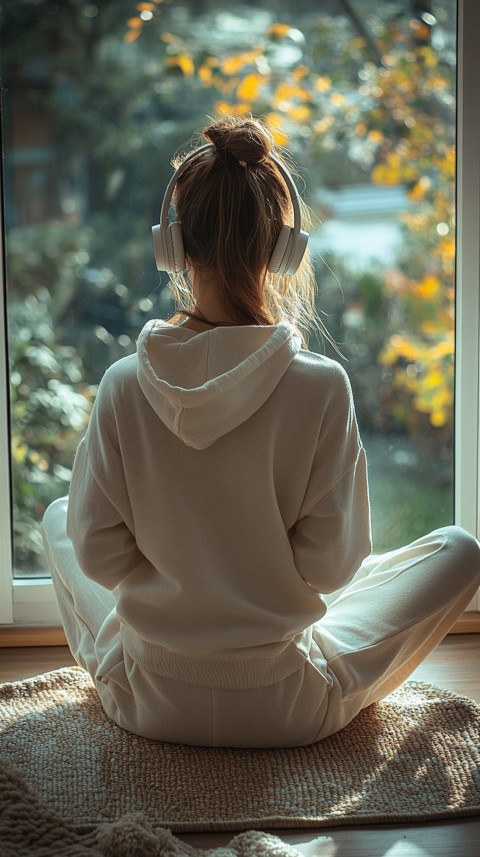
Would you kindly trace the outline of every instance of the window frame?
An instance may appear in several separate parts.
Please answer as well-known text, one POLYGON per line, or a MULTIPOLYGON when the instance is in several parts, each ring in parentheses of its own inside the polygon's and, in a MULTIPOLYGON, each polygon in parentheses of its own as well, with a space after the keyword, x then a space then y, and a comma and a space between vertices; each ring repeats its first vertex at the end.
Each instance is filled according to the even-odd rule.
POLYGON ((480 257, 479 237, 480 231, 480 123, 475 86, 479 65, 473 33, 470 28, 478 26, 480 19, 479 11, 470 0, 459 3, 459 28, 458 55, 463 57, 463 63, 459 62, 457 81, 457 190, 456 329, 456 405, 460 419, 456 429, 455 472, 456 521, 478 535, 478 516, 479 438, 478 426, 480 361, 478 324, 479 313, 480 257), (475 419, 469 424, 467 408, 470 401, 475 419), (467 8, 470 15, 476 12, 476 18, 467 24, 466 17, 467 8))
POLYGON ((0 299, 0 623, 10 623, 14 622, 12 571, 11 495, 9 427, 9 391, 8 382, 9 378, 6 333, 6 288, 5 265, 5 248, 3 222, 3 180, 2 184, 2 203, 0 207, 0 238, 1 242, 0 263, 1 292, 0 299))
MULTIPOLYGON (((478 81, 480 73, 480 60, 476 35, 480 24, 480 9, 474 0, 458 0, 457 73, 457 237, 456 260, 456 293, 455 449, 455 522, 474 534, 478 538, 480 534, 480 114, 478 110, 478 81)), ((470 610, 480 611, 480 590, 469 606, 470 610)))
MULTIPOLYGON (((480 58, 476 35, 480 28, 480 8, 474 0, 458 0, 457 61, 457 197, 456 322, 455 425, 455 522, 479 537, 480 533, 480 133, 480 114, 477 103, 477 82, 480 77, 480 58)), ((0 209, 1 248, 0 269, 2 298, 0 302, 0 625, 61 625, 52 583, 49 578, 14 580, 12 570, 11 487, 9 433, 9 381, 6 328, 6 300, 5 253, 3 223, 0 209)), ((480 611, 480 591, 469 606, 469 610, 480 611)))

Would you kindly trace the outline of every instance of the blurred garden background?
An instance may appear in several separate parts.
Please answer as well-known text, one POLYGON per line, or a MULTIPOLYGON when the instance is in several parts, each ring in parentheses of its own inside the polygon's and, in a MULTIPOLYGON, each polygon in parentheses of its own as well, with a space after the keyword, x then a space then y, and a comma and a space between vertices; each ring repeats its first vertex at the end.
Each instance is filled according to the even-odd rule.
MULTIPOLYGON (((313 212, 311 243, 323 320, 344 356, 343 363, 352 381, 360 426, 369 459, 375 551, 388 549, 453 520, 453 455, 456 4, 448 0, 295 0, 238 3, 233 0, 102 0, 95 4, 80 0, 5 0, 1 6, 4 170, 8 328, 11 374, 11 422, 15 575, 45 575, 39 524, 47 503, 67 492, 75 448, 85 429, 98 382, 108 364, 134 350, 136 336, 147 319, 172 312, 167 275, 158 275, 153 259, 150 226, 157 221, 162 195, 172 171, 171 156, 192 147, 195 133, 213 116, 230 112, 264 117, 280 145, 288 147, 298 168, 297 184, 313 212)), ((339 360, 329 344, 319 340, 309 346, 339 360)))

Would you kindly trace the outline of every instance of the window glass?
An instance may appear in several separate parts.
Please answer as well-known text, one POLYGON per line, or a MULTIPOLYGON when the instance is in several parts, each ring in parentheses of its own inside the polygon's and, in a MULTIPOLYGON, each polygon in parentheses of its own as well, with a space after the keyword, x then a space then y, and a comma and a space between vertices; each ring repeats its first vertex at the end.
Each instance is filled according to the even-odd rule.
MULTIPOLYGON (((15 576, 45 575, 39 523, 47 503, 67 492, 75 448, 85 429, 98 382, 109 363, 133 351, 137 334, 148 317, 168 315, 172 308, 166 275, 158 276, 153 259, 149 227, 158 220, 161 195, 171 174, 170 157, 178 149, 189 149, 194 132, 221 111, 264 116, 281 144, 287 144, 299 168, 299 184, 313 212, 311 243, 319 287, 318 301, 326 325, 342 353, 353 386, 359 421, 369 460, 375 551, 396 546, 453 519, 454 232, 456 5, 448 0, 417 2, 354 0, 347 3, 307 0, 263 3, 107 0, 97 5, 79 0, 7 0, 2 4, 3 44, 2 59, 9 351, 11 364, 11 434, 15 576)), ((310 347, 336 357, 330 345, 317 341, 310 347)))

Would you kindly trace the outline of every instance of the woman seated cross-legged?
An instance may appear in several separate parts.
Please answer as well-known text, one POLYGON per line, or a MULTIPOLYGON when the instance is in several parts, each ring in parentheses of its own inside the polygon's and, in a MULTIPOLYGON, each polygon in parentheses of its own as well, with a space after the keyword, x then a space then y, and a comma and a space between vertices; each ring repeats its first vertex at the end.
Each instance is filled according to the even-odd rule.
POLYGON ((153 237, 158 268, 169 272, 179 311, 168 321, 151 319, 140 333, 136 353, 113 364, 103 376, 85 437, 78 446, 69 497, 53 502, 44 517, 45 544, 67 639, 76 661, 90 673, 107 716, 132 733, 163 741, 210 746, 273 747, 308 745, 342 729, 363 708, 394 690, 438 644, 471 600, 480 582, 480 551, 478 541, 459 527, 444 527, 385 555, 372 555, 367 468, 347 375, 339 362, 308 351, 305 337, 316 323, 313 282, 302 224, 302 206, 292 179, 266 128, 257 120, 225 118, 204 129, 204 143, 176 165, 153 237), (177 221, 167 221, 171 202, 177 221))

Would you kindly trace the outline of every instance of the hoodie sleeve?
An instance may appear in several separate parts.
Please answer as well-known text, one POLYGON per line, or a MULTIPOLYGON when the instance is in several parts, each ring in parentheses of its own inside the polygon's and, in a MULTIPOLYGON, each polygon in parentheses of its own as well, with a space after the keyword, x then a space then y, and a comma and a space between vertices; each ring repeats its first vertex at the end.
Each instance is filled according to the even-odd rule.
POLYGON ((85 575, 109 589, 115 588, 130 573, 143 562, 144 558, 138 549, 133 535, 114 504, 110 501, 96 481, 91 469, 85 439, 78 448, 74 465, 68 503, 67 522, 67 533, 72 543, 77 561, 85 575))
POLYGON ((349 582, 364 559, 371 551, 370 511, 366 457, 359 437, 350 384, 344 370, 337 364, 332 380, 328 403, 322 419, 310 478, 298 520, 289 534, 296 568, 307 583, 320 593, 327 594, 340 588, 349 582))
POLYGON ((145 558, 137 546, 133 531, 133 522, 116 429, 114 402, 115 398, 115 379, 107 372, 100 386, 86 436, 79 445, 75 459, 69 495, 67 519, 67 533, 72 543, 77 561, 85 575, 109 589, 113 589, 143 562, 145 558))

